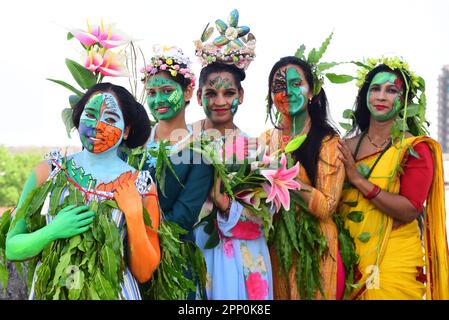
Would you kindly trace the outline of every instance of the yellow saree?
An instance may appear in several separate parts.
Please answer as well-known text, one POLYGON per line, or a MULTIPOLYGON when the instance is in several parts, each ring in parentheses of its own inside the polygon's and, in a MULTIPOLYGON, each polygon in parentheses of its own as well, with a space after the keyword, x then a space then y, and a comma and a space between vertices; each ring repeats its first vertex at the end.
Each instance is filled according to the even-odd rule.
MULTIPOLYGON (((354 290, 351 295, 352 299, 380 300, 385 299, 449 299, 448 251, 446 237, 443 170, 442 165, 442 157, 439 144, 431 138, 425 137, 410 137, 391 147, 383 154, 372 172, 368 180, 377 185, 383 190, 398 194, 400 189, 400 180, 399 171, 395 168, 396 164, 403 164, 407 149, 421 142, 426 142, 431 151, 434 165, 434 177, 426 202, 424 217, 424 243, 422 240, 417 220, 393 230, 393 219, 379 210, 356 189, 352 187, 343 190, 339 211, 345 220, 345 224, 354 238, 357 253, 360 257, 358 268, 361 275, 354 290), (426 285, 418 279, 423 266, 426 274, 426 285)), ((357 165, 364 164, 371 168, 380 155, 378 153, 357 161, 357 165)))

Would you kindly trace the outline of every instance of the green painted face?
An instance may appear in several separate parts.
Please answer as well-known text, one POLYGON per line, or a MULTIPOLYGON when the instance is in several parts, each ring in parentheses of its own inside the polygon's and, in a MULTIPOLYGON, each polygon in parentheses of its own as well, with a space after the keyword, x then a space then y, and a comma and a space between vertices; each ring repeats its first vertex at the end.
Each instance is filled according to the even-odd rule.
POLYGON ((401 108, 402 83, 395 73, 387 72, 380 72, 374 76, 369 86, 367 98, 367 105, 372 117, 379 122, 384 122, 392 119, 397 116, 401 108), (378 102, 376 95, 380 95, 382 90, 385 90, 383 102, 378 102), (385 114, 384 109, 390 109, 385 114), (384 88, 386 83, 389 87, 384 88), (396 86, 394 88, 390 85, 396 86))
POLYGON ((305 110, 304 105, 305 107, 307 99, 304 94, 307 94, 308 91, 306 87, 303 86, 301 80, 301 76, 295 68, 289 67, 286 72, 287 86, 287 94, 289 105, 289 113, 292 117, 298 114, 298 113, 305 110))
POLYGON ((211 116, 211 112, 208 107, 209 105, 209 101, 204 94, 201 99, 202 99, 202 103, 203 109, 207 117, 210 117, 211 116))
POLYGON ((149 80, 146 86, 147 92, 148 92, 147 103, 153 116, 158 120, 165 120, 170 119, 177 115, 182 109, 185 104, 184 99, 184 94, 180 84, 172 80, 159 76, 155 76, 149 80))

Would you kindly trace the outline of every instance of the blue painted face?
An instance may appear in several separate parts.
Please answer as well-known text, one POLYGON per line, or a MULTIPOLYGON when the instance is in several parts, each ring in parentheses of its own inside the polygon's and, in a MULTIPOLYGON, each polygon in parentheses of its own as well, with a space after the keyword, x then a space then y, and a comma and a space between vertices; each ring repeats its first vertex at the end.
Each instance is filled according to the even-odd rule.
POLYGON ((82 144, 84 148, 93 153, 101 153, 111 149, 116 149, 120 144, 123 138, 125 126, 123 114, 115 97, 109 93, 98 93, 93 95, 87 103, 80 117, 79 133, 82 144))

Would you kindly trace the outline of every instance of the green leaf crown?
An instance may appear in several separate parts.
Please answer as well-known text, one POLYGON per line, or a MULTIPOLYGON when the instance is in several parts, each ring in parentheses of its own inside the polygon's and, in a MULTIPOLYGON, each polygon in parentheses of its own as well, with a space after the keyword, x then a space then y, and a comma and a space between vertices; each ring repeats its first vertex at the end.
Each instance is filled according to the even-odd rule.
POLYGON ((324 83, 325 76, 330 82, 335 83, 344 83, 349 82, 355 79, 353 76, 341 74, 329 73, 325 71, 341 63, 337 62, 320 62, 323 55, 326 51, 328 47, 333 36, 333 31, 325 40, 321 45, 318 50, 314 48, 309 52, 307 56, 305 54, 306 47, 303 43, 296 51, 295 56, 310 65, 313 77, 313 96, 318 95, 324 83))

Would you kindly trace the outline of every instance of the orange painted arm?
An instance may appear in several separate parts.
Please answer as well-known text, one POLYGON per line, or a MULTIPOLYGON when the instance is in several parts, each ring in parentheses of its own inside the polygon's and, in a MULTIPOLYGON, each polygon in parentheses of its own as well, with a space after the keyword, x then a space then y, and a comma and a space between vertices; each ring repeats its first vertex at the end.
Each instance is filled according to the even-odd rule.
MULTIPOLYGON (((119 186, 114 193, 114 197, 120 209, 125 214, 128 237, 129 259, 129 266, 132 273, 140 283, 147 282, 151 277, 153 273, 156 269, 160 261, 160 253, 158 236, 156 232, 151 238, 147 234, 147 228, 144 223, 143 214, 143 201, 134 184, 134 178, 119 186)), ((149 210, 152 219, 154 214, 149 210)))

